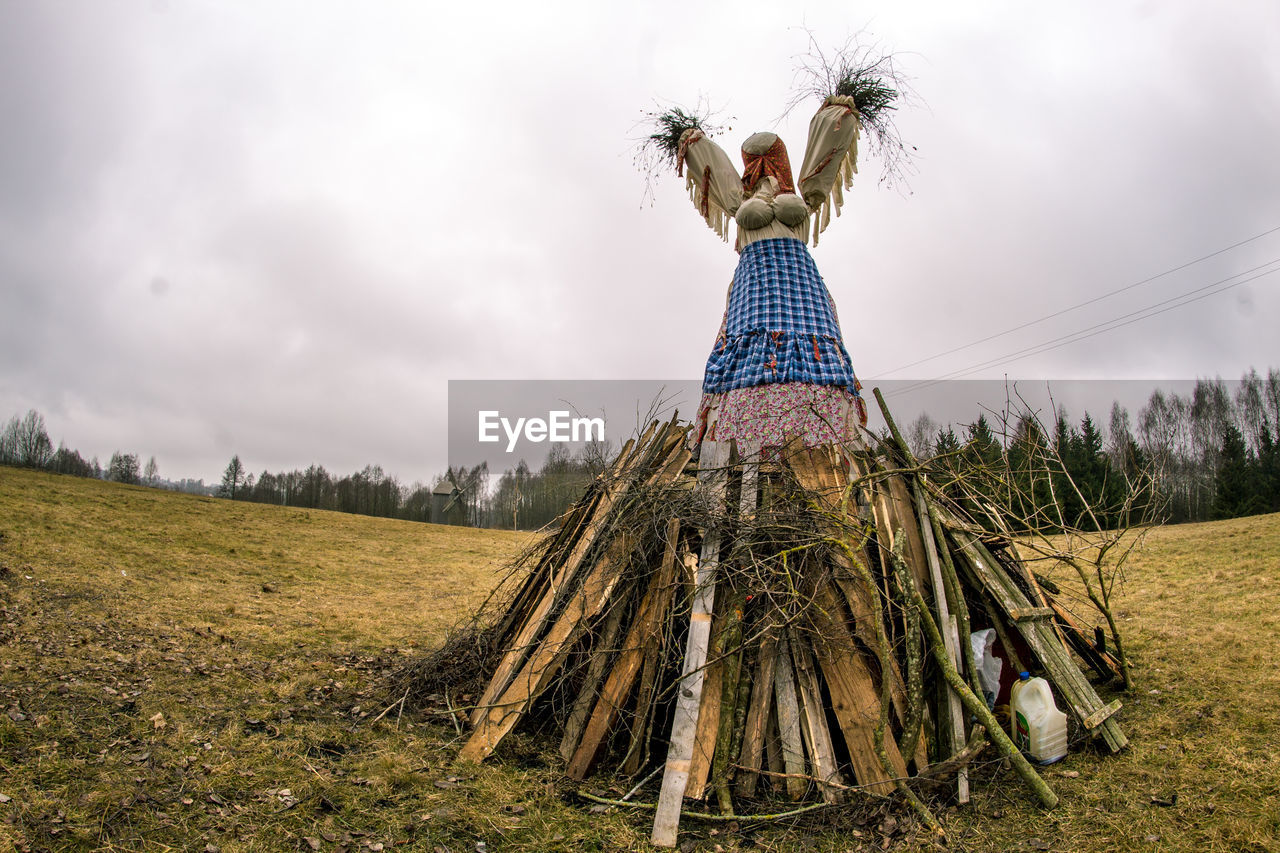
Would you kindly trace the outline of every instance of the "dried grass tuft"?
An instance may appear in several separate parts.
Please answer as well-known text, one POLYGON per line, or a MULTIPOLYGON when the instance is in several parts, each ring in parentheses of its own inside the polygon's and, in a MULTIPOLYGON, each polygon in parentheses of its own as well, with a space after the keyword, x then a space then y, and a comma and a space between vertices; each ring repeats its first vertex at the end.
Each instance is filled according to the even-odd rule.
POLYGON ((898 67, 898 54, 882 52, 877 46, 859 44, 855 36, 833 51, 824 50, 810 33, 809 52, 797 58, 796 79, 798 89, 787 107, 787 112, 813 97, 824 99, 833 95, 852 97, 860 116, 870 154, 881 161, 881 182, 889 186, 905 185, 907 177, 914 172, 914 156, 917 149, 903 140, 894 120, 898 107, 914 102, 914 91, 909 77, 898 67))

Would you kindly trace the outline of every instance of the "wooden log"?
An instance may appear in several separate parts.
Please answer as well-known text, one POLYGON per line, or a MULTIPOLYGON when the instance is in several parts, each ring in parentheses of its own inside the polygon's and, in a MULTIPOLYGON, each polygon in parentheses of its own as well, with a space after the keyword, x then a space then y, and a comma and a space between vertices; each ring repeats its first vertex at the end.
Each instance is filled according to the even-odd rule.
POLYGON ((478 727, 490 708, 507 688, 532 651, 548 620, 561 591, 566 589, 600 532, 610 519, 610 512, 615 503, 627 493, 632 481, 631 474, 655 428, 652 423, 630 454, 621 454, 614 466, 593 514, 567 558, 556 570, 540 601, 527 616, 520 630, 497 666, 472 715, 472 724, 478 727))
MULTIPOLYGON (((951 613, 941 564, 933 534, 933 529, 923 490, 917 482, 915 490, 916 510, 933 588, 935 608, 946 645, 946 653, 953 667, 963 675, 963 657, 956 622, 951 613)), ((965 715, 961 696, 950 686, 944 688, 945 698, 939 704, 938 730, 943 734, 942 760, 949 759, 964 748, 966 742, 964 726, 965 715)), ((961 767, 957 775, 957 802, 962 805, 969 802, 969 780, 967 770, 961 767)))
MULTIPOLYGON (((608 732, 616 720, 630 693, 647 653, 655 653, 663 631, 663 624, 675 592, 676 556, 679 521, 672 518, 667 527, 668 538, 658 571, 646 590, 620 650, 583 732, 570 755, 566 775, 576 780, 583 779, 593 764, 608 732)), ((645 729, 645 719, 637 718, 637 728, 645 729)))
POLYGON ((617 657, 617 644, 622 626, 622 618, 627 608, 621 600, 611 608, 589 660, 585 677, 565 725, 559 752, 567 761, 574 755, 587 724, 588 716, 595 704, 599 687, 605 675, 607 665, 617 657))
MULTIPOLYGON (((1038 619, 1014 624, 1045 670, 1072 715, 1082 724, 1105 706, 1092 686, 1071 659, 1069 653, 1050 624, 1038 619)), ((1032 606, 1024 594, 979 540, 956 525, 955 536, 966 559, 962 562, 973 574, 975 583, 986 589, 1000 608, 1008 615, 1015 610, 1032 606)), ((1108 717, 1089 733, 1101 738, 1113 753, 1127 746, 1127 738, 1113 717, 1108 717)))
POLYGON ((623 766, 625 774, 634 775, 649 762, 649 747, 653 721, 654 698, 659 690, 658 679, 664 667, 667 614, 685 574, 691 579, 697 576, 697 557, 689 551, 677 557, 680 519, 670 519, 667 529, 667 554, 664 558, 664 566, 669 566, 671 571, 668 597, 662 610, 662 615, 652 623, 652 632, 646 636, 641 653, 643 664, 639 679, 639 689, 634 712, 635 720, 631 728, 631 739, 623 766))
POLYGON ((465 760, 480 761, 489 756, 501 740, 514 727, 533 701, 548 685, 572 647, 587 629, 589 622, 603 609, 620 580, 633 544, 631 537, 624 534, 615 538, 606 553, 593 567, 582 585, 505 691, 485 709, 485 714, 458 755, 465 760))
MULTIPOLYGON (((815 594, 814 607, 811 614, 815 631, 822 639, 815 647, 819 665, 828 687, 833 711, 840 726, 850 758, 856 781, 874 793, 889 794, 894 790, 894 783, 878 757, 875 743, 880 711, 880 696, 861 656, 843 624, 829 615, 839 610, 836 594, 829 586, 821 585, 815 594)), ((906 764, 887 726, 883 736, 883 746, 895 773, 906 777, 906 764)))
MULTIPOLYGON (((702 554, 698 566, 681 679, 679 685, 668 753, 650 841, 656 846, 674 847, 677 839, 680 815, 697 733, 715 593, 715 587, 721 542, 720 530, 704 530, 702 554)), ((703 442, 698 485, 707 491, 711 500, 723 504, 730 451, 729 444, 721 442, 703 442)))
MULTIPOLYGON (((721 660, 721 684, 719 717, 712 758, 710 783, 716 794, 722 814, 734 814, 734 809, 728 783, 733 757, 733 734, 739 718, 739 697, 743 659, 742 639, 743 621, 746 592, 735 588, 724 599, 724 623, 715 647, 721 660)), ((709 692, 704 686, 704 696, 709 692)))
MULTIPOLYGON (((861 565, 870 570, 871 563, 860 543, 846 541, 843 548, 833 550, 834 578, 849 608, 856 636, 879 658, 879 635, 884 632, 883 610, 873 598, 873 592, 862 580, 850 562, 861 559, 861 565)), ((787 459, 799 485, 815 497, 825 509, 838 517, 848 516, 848 479, 828 449, 791 451, 787 459)), ((892 709, 899 724, 904 722, 907 704, 905 684, 896 660, 888 655, 890 671, 880 676, 890 678, 892 709)), ((929 766, 927 744, 918 738, 914 758, 918 772, 929 766)), ((829 613, 834 615, 840 610, 838 602, 829 602, 829 613)), ((849 460, 857 471, 857 460, 849 460)), ((892 752, 900 755, 896 743, 892 752)))
POLYGON ((759 776, 774 693, 773 684, 777 649, 776 640, 768 635, 762 641, 749 705, 745 732, 739 762, 743 769, 738 778, 738 790, 744 797, 754 797, 759 776))
POLYGON ((818 782, 824 802, 835 803, 840 801, 843 784, 837 765, 835 753, 822 702, 822 694, 812 656, 804 643, 795 642, 791 648, 797 682, 802 730, 808 750, 811 774, 818 782))
POLYGON ((805 767, 798 700, 796 692, 789 640, 785 633, 779 641, 775 675, 776 717, 784 769, 787 775, 785 784, 788 796, 797 800, 803 797, 807 786, 805 779, 805 767))

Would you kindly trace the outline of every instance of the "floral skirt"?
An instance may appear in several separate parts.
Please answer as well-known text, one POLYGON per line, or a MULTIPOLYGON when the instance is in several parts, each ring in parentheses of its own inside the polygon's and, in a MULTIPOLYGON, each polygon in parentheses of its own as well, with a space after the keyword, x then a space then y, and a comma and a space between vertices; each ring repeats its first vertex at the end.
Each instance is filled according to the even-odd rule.
POLYGON ((794 438, 807 447, 861 444, 860 429, 866 424, 866 411, 863 401, 856 391, 841 386, 800 383, 773 383, 703 395, 695 433, 700 441, 736 441, 739 454, 744 457, 754 457, 773 448, 780 448, 794 438))

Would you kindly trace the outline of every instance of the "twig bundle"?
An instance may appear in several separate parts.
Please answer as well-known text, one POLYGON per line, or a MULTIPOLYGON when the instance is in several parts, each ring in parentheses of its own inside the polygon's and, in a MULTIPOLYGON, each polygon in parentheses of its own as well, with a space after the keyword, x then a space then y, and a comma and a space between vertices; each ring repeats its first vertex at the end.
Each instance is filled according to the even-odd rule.
MULTIPOLYGON (((488 682, 476 686, 463 758, 482 761, 519 724, 557 732, 568 776, 580 780, 604 767, 639 779, 662 770, 663 782, 655 809, 654 842, 673 844, 684 799, 711 798, 726 815, 792 813, 768 803, 779 797, 836 804, 858 791, 875 797, 901 793, 930 827, 939 828, 922 796, 949 781, 962 801, 967 797, 967 762, 984 736, 1011 762, 1046 807, 1057 799, 1003 733, 975 688, 972 657, 958 628, 994 625, 1053 685, 1084 734, 1117 751, 1127 743, 1113 717, 1118 702, 1106 707, 1071 659, 1062 636, 1092 648, 1093 637, 1057 614, 1050 596, 1018 558, 1008 537, 976 522, 930 483, 904 446, 890 441, 873 454, 861 448, 791 448, 771 463, 742 463, 724 444, 705 446, 696 465, 685 446, 687 428, 674 422, 649 427, 563 517, 513 580, 514 588, 477 628, 478 635, 455 646, 465 676, 483 659, 488 682)), ((440 677, 418 671, 419 684, 436 687, 440 677)), ((1106 668, 1106 656, 1096 653, 1089 663, 1106 668)))
POLYGON ((895 53, 881 53, 872 47, 860 45, 853 38, 835 51, 824 51, 811 34, 809 53, 797 58, 797 93, 788 104, 787 113, 811 97, 822 99, 832 95, 852 97, 867 135, 869 152, 882 161, 881 182, 891 186, 903 182, 914 170, 913 160, 916 148, 905 143, 893 119, 899 106, 915 99, 910 79, 899 69, 895 53))
POLYGON ((680 143, 685 132, 696 129, 710 137, 730 129, 727 124, 720 123, 717 111, 712 109, 705 99, 700 98, 696 105, 687 108, 679 105, 670 105, 657 110, 645 111, 637 125, 644 134, 635 144, 634 164, 645 177, 646 185, 646 198, 652 198, 653 187, 660 174, 669 169, 677 169, 680 143))

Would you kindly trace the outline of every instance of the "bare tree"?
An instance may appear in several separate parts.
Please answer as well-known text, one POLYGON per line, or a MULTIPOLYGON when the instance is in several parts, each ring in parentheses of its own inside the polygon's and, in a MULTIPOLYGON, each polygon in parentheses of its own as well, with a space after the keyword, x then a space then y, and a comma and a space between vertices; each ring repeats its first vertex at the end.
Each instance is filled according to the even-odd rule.
POLYGON ((43 416, 33 408, 21 419, 15 416, 8 422, 0 436, 0 462, 26 467, 41 468, 49 468, 54 454, 54 450, 46 430, 43 416))
POLYGON ((138 458, 135 454, 129 454, 116 451, 112 456, 109 463, 107 473, 107 479, 116 482, 137 485, 140 481, 140 468, 138 458))
POLYGON ((160 478, 159 479, 158 466, 154 455, 149 458, 143 471, 143 482, 147 485, 153 487, 158 486, 160 478))
POLYGON ((1131 431, 1129 411, 1114 400, 1109 419, 1107 452, 1113 467, 1119 471, 1128 471, 1133 461, 1134 442, 1131 431))
POLYGON ((16 443, 16 437, 19 426, 19 419, 15 414, 6 424, 3 430, 0 430, 0 464, 12 465, 17 464, 15 447, 16 443))
POLYGON ((1264 392, 1271 424, 1276 433, 1274 437, 1280 443, 1280 369, 1270 368, 1267 377, 1264 388, 1264 392))
POLYGON ((1250 368, 1249 372, 1243 375, 1234 397, 1236 416, 1240 431, 1255 455, 1260 455, 1263 447, 1263 437, 1271 432, 1268 422, 1263 381, 1255 369, 1250 368))
POLYGON ((234 500, 245 483, 245 469, 237 455, 234 455, 225 470, 219 489, 220 495, 234 500))
POLYGON ((941 426, 926 412, 922 412, 908 427, 906 438, 911 452, 918 458, 928 458, 932 453, 941 426))
MULTIPOLYGON (((1123 581, 1126 561, 1158 521, 1164 509, 1157 496, 1153 462, 1146 469, 1126 478, 1124 489, 1095 492, 1078 482, 1062 452, 1062 443, 1043 440, 1050 432, 1024 401, 1008 401, 999 426, 1001 458, 989 464, 975 463, 947 466, 951 480, 943 487, 1016 541, 1026 561, 1047 575, 1053 567, 1065 567, 1076 576, 1082 595, 1103 616, 1126 687, 1132 688, 1132 678, 1112 606, 1114 590, 1123 581)), ((1152 413, 1153 429, 1160 415, 1152 413)))

